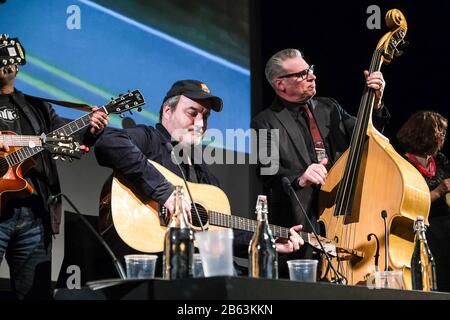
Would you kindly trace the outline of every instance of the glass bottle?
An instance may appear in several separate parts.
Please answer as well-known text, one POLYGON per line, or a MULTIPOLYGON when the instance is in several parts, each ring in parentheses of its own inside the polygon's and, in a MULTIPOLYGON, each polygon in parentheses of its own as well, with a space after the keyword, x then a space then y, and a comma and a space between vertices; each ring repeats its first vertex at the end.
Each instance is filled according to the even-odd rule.
POLYGON ((257 201, 256 207, 257 221, 257 227, 249 245, 249 277, 261 278, 278 279, 278 262, 275 241, 268 223, 267 197, 263 195, 259 195, 257 201))
POLYGON ((437 290, 436 279, 435 262, 428 245, 425 233, 426 229, 423 216, 418 216, 414 222, 415 240, 415 244, 411 262, 411 267, 412 287, 414 290, 431 291, 437 290))
POLYGON ((170 279, 193 278, 193 256, 195 248, 194 245, 194 234, 192 228, 190 227, 189 220, 183 206, 183 200, 184 194, 182 186, 176 186, 175 193, 174 211, 172 215, 165 234, 164 245, 164 252, 163 275, 165 279, 170 279))

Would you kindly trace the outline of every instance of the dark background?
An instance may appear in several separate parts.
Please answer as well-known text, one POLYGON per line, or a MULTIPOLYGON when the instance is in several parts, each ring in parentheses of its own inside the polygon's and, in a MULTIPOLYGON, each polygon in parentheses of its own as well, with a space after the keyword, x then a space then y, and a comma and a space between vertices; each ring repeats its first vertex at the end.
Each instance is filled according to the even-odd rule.
MULTIPOLYGON (((448 118, 449 116, 450 34, 448 23, 450 19, 450 2, 443 0, 417 1, 355 1, 351 2, 335 1, 312 1, 262 0, 252 5, 259 6, 259 10, 253 10, 252 31, 252 49, 257 48, 259 42, 261 49, 252 51, 253 116, 270 104, 275 94, 263 76, 266 61, 276 52, 285 48, 299 48, 304 54, 307 62, 317 66, 317 95, 333 97, 351 114, 356 115, 364 85, 363 70, 368 69, 372 55, 379 40, 388 30, 384 22, 384 16, 389 9, 396 8, 402 11, 408 23, 408 32, 405 39, 410 43, 401 57, 395 58, 390 65, 383 66, 382 70, 387 84, 384 94, 384 100, 392 114, 392 118, 385 134, 394 143, 395 134, 401 125, 414 111, 426 109, 438 111, 448 118), (381 30, 369 30, 365 24, 370 15, 366 11, 370 5, 379 5, 382 17, 381 30)), ((447 142, 445 149, 448 156, 449 147, 447 142)))

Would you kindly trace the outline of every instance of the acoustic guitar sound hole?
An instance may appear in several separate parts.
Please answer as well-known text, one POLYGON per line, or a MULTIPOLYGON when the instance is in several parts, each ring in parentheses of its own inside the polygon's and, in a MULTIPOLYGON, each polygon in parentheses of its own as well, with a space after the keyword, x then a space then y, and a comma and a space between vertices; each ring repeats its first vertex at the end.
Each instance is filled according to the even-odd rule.
MULTIPOLYGON (((203 225, 206 225, 208 222, 208 214, 206 209, 202 206, 198 204, 196 204, 197 209, 200 216, 201 221, 203 225)), ((191 211, 192 221, 192 225, 199 228, 201 227, 201 225, 197 216, 194 206, 192 205, 191 211)))

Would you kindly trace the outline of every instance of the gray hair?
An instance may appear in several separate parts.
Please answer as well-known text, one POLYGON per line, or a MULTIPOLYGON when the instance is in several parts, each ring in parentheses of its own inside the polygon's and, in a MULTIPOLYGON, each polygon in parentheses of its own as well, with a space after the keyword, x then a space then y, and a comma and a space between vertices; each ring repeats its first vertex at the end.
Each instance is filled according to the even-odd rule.
POLYGON ((163 121, 162 120, 162 118, 164 106, 168 105, 173 113, 176 107, 179 102, 181 95, 177 95, 169 98, 162 103, 160 110, 159 118, 159 122, 163 121))
POLYGON ((268 82, 274 87, 274 80, 280 76, 284 74, 283 63, 284 61, 290 58, 294 58, 298 57, 303 58, 303 55, 301 51, 297 49, 285 49, 278 52, 271 57, 266 64, 265 71, 265 75, 268 82))

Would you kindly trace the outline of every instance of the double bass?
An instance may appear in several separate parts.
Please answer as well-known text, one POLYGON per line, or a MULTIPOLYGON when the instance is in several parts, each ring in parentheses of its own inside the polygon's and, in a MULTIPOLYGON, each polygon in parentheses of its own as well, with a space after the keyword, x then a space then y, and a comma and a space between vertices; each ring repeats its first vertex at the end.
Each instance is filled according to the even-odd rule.
MULTIPOLYGON (((374 90, 366 87, 362 97, 350 146, 329 171, 326 183, 322 186, 319 196, 319 220, 326 238, 335 240, 337 249, 337 257, 331 260, 336 272, 326 263, 322 271, 322 277, 331 281, 354 285, 364 284, 371 273, 378 270, 402 270, 406 289, 411 287, 410 274, 410 261, 413 251, 414 241, 413 222, 419 214, 427 219, 430 207, 430 194, 426 183, 421 175, 413 166, 394 150, 388 139, 375 129, 372 123, 372 110, 374 102, 374 90)), ((407 22, 401 11, 393 9, 386 13, 386 23, 390 30, 380 40, 373 54, 369 72, 380 71, 381 67, 390 63, 394 57, 400 55, 407 31, 407 22)))

